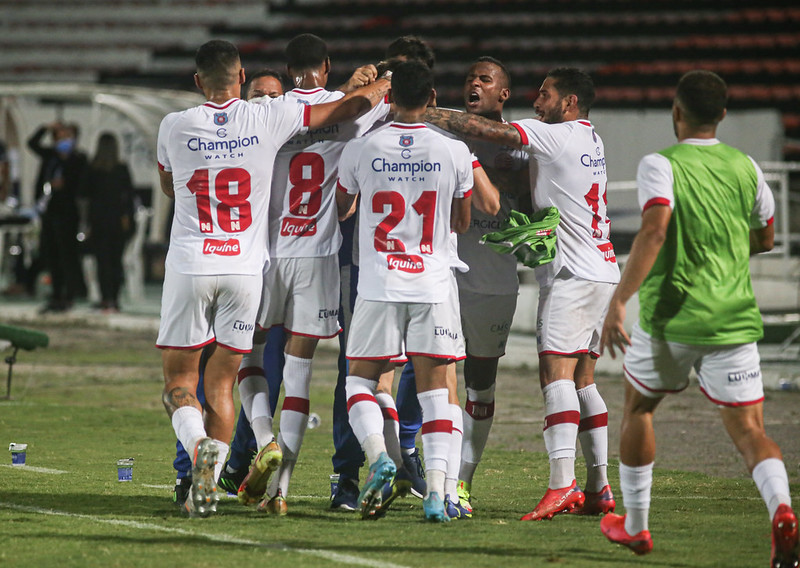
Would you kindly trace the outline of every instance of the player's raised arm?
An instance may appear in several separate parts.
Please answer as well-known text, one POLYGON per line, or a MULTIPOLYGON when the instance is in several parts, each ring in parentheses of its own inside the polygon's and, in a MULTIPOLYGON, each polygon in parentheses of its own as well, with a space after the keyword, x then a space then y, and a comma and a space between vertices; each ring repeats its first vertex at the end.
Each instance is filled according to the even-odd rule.
POLYGON ((391 84, 389 80, 381 78, 371 84, 358 88, 338 101, 309 106, 309 122, 308 126, 310 130, 334 124, 355 118, 372 108, 386 96, 389 91, 391 84))
POLYGON ((342 85, 336 89, 346 94, 351 92, 360 87, 368 85, 375 81, 378 77, 378 72, 376 66, 372 64, 367 64, 356 69, 351 77, 342 85))
POLYGON ((499 144, 513 147, 518 149, 522 147, 522 140, 518 131, 511 125, 488 119, 478 115, 457 111, 435 108, 428 108, 423 116, 423 120, 443 129, 465 138, 484 140, 499 144))

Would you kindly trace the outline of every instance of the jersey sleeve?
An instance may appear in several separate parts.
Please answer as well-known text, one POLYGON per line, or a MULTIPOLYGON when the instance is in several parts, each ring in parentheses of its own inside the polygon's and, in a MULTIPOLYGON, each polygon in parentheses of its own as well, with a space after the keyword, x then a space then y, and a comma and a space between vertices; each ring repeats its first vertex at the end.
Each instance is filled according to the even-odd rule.
POLYGON ((757 174, 757 191, 754 206, 750 218, 750 229, 761 229, 773 223, 775 210, 775 203, 773 194, 765 179, 763 172, 753 158, 748 156, 753 164, 757 174))
POLYGON ((158 168, 163 171, 170 172, 173 170, 169 159, 168 150, 168 138, 177 117, 177 113, 171 113, 164 117, 160 125, 157 140, 157 156, 158 168))
POLYGON ((516 129, 520 135, 523 151, 537 158, 540 162, 547 163, 557 158, 564 151, 564 136, 567 131, 562 125, 552 125, 533 119, 525 119, 509 123, 516 129))
POLYGON ((276 99, 268 104, 260 105, 267 113, 267 123, 271 133, 274 133, 274 137, 281 145, 297 134, 307 132, 310 119, 310 106, 297 101, 276 99))
POLYGON ((674 180, 671 165, 667 158, 659 154, 649 154, 642 158, 639 164, 637 174, 638 199, 640 208, 643 212, 653 205, 666 205, 674 209, 674 195, 673 186, 674 180))
POLYGON ((359 193, 359 187, 357 182, 356 171, 358 151, 354 140, 345 145, 339 161, 339 177, 337 183, 337 190, 353 195, 359 193))
POLYGON ((457 180, 456 189, 454 193, 454 198, 464 198, 470 195, 474 184, 473 171, 474 167, 480 166, 475 157, 463 142, 457 142, 455 156, 456 162, 457 180))
POLYGON ((355 124, 357 128, 356 136, 361 136, 367 132, 376 124, 386 120, 388 117, 392 106, 384 98, 370 110, 356 119, 355 124))

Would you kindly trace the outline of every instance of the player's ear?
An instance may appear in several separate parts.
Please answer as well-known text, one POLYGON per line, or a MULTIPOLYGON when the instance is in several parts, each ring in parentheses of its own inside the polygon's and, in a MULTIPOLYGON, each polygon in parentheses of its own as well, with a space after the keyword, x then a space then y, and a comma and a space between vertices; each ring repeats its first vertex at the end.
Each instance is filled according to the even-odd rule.
POLYGON ((437 94, 435 89, 431 89, 431 93, 430 93, 427 105, 429 107, 436 107, 436 102, 437 94))
POLYGON ((199 75, 196 72, 194 75, 194 81, 196 86, 201 90, 203 90, 203 87, 202 82, 199 75))
POLYGON ((324 72, 326 75, 330 73, 331 64, 330 61, 330 57, 327 57, 324 63, 324 72))
POLYGON ((503 103, 510 97, 510 89, 506 87, 500 90, 499 99, 500 102, 503 103))
POLYGON ((238 81, 239 85, 243 85, 245 83, 246 79, 244 68, 240 67, 239 72, 239 76, 238 81))

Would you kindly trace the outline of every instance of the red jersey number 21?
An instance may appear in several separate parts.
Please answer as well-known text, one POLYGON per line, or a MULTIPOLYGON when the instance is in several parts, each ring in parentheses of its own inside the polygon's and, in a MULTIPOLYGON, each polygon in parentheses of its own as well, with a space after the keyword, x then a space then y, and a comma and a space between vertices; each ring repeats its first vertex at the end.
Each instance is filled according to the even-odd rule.
MULTIPOLYGON (((216 174, 213 185, 215 198, 219 202, 216 207, 216 217, 219 228, 224 232, 232 233, 245 231, 252 223, 251 207, 248 201, 251 191, 251 176, 246 170, 239 168, 228 168, 220 171, 216 174), (231 192, 232 187, 236 187, 236 193, 231 192)), ((213 233, 214 229, 211 205, 212 201, 209 169, 201 169, 195 171, 187 184, 188 189, 195 195, 201 233, 213 233)))

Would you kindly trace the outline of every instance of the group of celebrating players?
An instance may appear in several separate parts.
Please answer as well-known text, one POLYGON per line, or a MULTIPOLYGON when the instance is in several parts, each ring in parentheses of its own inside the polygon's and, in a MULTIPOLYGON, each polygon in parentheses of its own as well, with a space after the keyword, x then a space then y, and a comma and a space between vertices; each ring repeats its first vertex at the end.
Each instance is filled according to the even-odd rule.
MULTIPOLYGON (((557 68, 547 74, 534 106, 536 117, 507 124, 502 115, 511 80, 502 62, 485 56, 469 65, 464 88, 465 113, 435 108, 432 61, 417 58, 422 41, 402 37, 396 45, 414 45, 417 52, 399 53, 377 66, 365 65, 340 90, 326 90, 330 61, 324 41, 304 33, 286 45, 287 70, 293 89, 249 87, 249 102, 238 98, 245 77, 235 45, 215 39, 197 50, 195 80, 208 102, 164 118, 159 132, 158 159, 162 190, 175 201, 157 345, 162 349, 165 380, 163 400, 179 441, 191 454, 191 485, 183 507, 190 516, 206 517, 216 511, 217 487, 236 421, 232 387, 237 380, 242 409, 255 439, 256 453, 238 489, 239 500, 269 514, 286 515, 288 487, 308 422, 312 358, 319 340, 347 331, 345 393, 348 421, 370 468, 356 501, 363 518, 383 517, 393 500, 417 487, 399 438, 398 409, 391 394, 395 365, 408 362, 421 414, 420 429, 424 458, 423 509, 426 520, 441 522, 472 516, 471 483, 491 429, 498 359, 503 356, 518 293, 516 258, 479 245, 481 236, 499 228, 512 209, 559 209, 556 257, 535 269, 540 288, 537 329, 540 381, 545 402, 544 439, 550 462, 550 483, 539 504, 521 520, 549 519, 562 512, 603 516, 605 536, 642 554, 653 548, 647 522, 653 459, 645 452, 622 449, 621 483, 628 516, 612 515, 616 505, 607 476, 607 408, 594 383, 595 364, 604 347, 626 349, 631 342, 622 327, 625 302, 648 275, 664 240, 649 258, 638 235, 631 258, 623 283, 608 232, 605 147, 587 115, 595 99, 592 78, 576 68, 557 68), (279 325, 286 331, 279 438, 274 436, 270 393, 263 367, 268 331, 279 325), (358 269, 357 293, 349 319, 351 289, 340 285, 340 250, 349 246, 358 269), (455 361, 463 360, 467 398, 463 412, 457 398, 455 361), (575 457, 579 438, 588 471, 581 490, 576 481, 575 457), (357 217, 354 241, 343 244, 340 222, 357 217), (198 401, 197 387, 203 347, 204 403, 198 401)), ((698 361, 685 355, 680 364, 644 363, 656 342, 670 343, 669 329, 645 325, 635 330, 629 355, 625 421, 647 419, 657 403, 698 361)), ((748 462, 773 517, 773 557, 796 557, 797 527, 779 449, 748 462)), ((764 251, 771 247, 773 200, 756 164, 740 153, 735 183, 740 190, 747 255, 756 234, 764 251)), ((662 229, 682 206, 683 176, 665 174, 673 155, 640 171, 644 232, 655 213, 662 229)), ((742 453, 758 424, 763 396, 759 379, 717 389, 698 371, 704 392, 722 408, 726 423, 741 425, 742 453), (740 421, 738 409, 752 409, 740 421)), ((675 100, 687 124, 716 127, 725 109, 707 119, 692 102, 714 92, 714 75, 701 71, 675 100)), ((754 333, 740 334, 700 345, 755 344, 754 333)), ((736 371, 759 370, 751 349, 736 361, 736 371)), ((655 320, 673 319, 683 306, 665 307, 656 300, 655 320)), ((629 449, 650 434, 646 425, 630 426, 629 449)), ((717 373, 735 370, 724 362, 717 373)), ((748 289, 732 293, 747 300, 748 289)))

